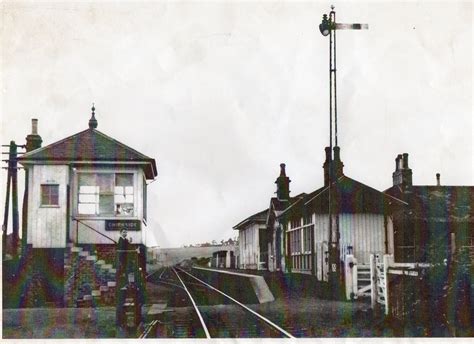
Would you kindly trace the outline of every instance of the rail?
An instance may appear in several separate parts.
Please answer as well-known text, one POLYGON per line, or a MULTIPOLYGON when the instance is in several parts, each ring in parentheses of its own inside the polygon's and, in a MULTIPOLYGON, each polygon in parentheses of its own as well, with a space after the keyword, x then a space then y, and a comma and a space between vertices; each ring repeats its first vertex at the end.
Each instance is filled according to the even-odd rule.
POLYGON ((138 338, 141 339, 147 338, 147 337, 150 333, 154 326, 156 326, 158 324, 158 320, 153 320, 149 325, 145 327, 144 331, 142 332, 138 338))
POLYGON ((180 277, 175 268, 172 268, 173 271, 176 275, 180 281, 183 286, 184 289, 188 295, 195 309, 200 321, 203 328, 205 332, 207 340, 208 339, 212 338, 211 337, 206 325, 198 308, 193 298, 188 290, 186 286, 180 277))
MULTIPOLYGON (((188 272, 178 268, 180 271, 188 275, 202 284, 211 289, 217 292, 227 298, 231 300, 238 305, 248 311, 274 328, 285 335, 286 337, 291 338, 295 338, 295 337, 285 330, 280 327, 276 324, 261 315, 235 299, 216 288, 209 284, 203 281, 189 273, 188 272)), ((179 279, 179 277, 174 268, 172 269, 174 270, 178 277, 179 279)))
POLYGON ((116 241, 110 237, 98 231, 94 228, 80 220, 75 218, 72 218, 73 221, 76 221, 76 239, 78 244, 79 242, 79 223, 91 230, 104 237, 116 244, 117 244, 117 241, 116 241))
MULTIPOLYGON (((160 275, 156 281, 156 282, 175 287, 179 288, 184 290, 184 288, 180 285, 167 281, 163 281, 165 280, 162 278, 163 275, 166 270, 166 268, 164 268, 160 275)), ((148 281, 150 278, 150 277, 158 273, 160 271, 158 270, 154 272, 147 275, 146 278, 148 281)))

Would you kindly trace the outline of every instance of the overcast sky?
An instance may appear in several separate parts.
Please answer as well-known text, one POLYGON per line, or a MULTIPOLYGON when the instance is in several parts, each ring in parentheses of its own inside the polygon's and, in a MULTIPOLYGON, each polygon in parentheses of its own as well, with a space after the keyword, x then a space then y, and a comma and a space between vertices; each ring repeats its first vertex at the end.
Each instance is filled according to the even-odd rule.
MULTIPOLYGON (((323 184, 324 147, 328 144, 328 37, 323 37, 318 29, 322 14, 330 12, 330 2, 247 2, 181 3, 164 1, 143 3, 2 3, 1 60, 1 141, 3 145, 14 139, 20 145, 31 130, 30 118, 39 118, 39 132, 45 146, 87 128, 91 105, 95 101, 98 130, 157 160, 159 177, 149 187, 149 211, 148 244, 169 247, 229 238, 238 235, 231 227, 250 215, 266 208, 274 192, 280 162, 286 162, 293 195, 314 190, 323 184)), ((435 174, 439 172, 444 185, 473 185, 472 52, 472 2, 392 2, 370 3, 335 1, 338 23, 369 23, 369 31, 339 31, 337 37, 339 142, 345 174, 381 191, 391 186, 396 154, 409 152, 414 184, 435 184, 435 174)), ((6 173, 2 170, 1 196, 4 200, 6 173)))

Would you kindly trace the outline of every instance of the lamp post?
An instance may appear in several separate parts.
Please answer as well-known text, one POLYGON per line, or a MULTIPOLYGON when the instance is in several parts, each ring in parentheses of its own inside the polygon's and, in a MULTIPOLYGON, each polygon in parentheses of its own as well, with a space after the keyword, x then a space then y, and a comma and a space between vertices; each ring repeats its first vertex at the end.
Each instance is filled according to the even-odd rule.
MULTIPOLYGON (((323 36, 329 36, 329 126, 330 131, 329 135, 330 147, 331 156, 333 151, 333 141, 336 148, 338 145, 337 110, 336 63, 336 30, 347 29, 359 30, 368 28, 368 24, 346 24, 336 23, 336 14, 334 10, 334 6, 332 6, 329 15, 324 14, 319 29, 323 36), (333 131, 334 133, 334 141, 333 138, 333 131)), ((335 182, 335 168, 332 158, 329 168, 328 205, 329 229, 328 265, 329 267, 328 279, 333 297, 339 298, 342 293, 341 277, 340 246, 340 235, 338 213, 338 207, 332 199, 332 183, 335 182), (333 233, 333 212, 336 214, 334 236, 333 233)))

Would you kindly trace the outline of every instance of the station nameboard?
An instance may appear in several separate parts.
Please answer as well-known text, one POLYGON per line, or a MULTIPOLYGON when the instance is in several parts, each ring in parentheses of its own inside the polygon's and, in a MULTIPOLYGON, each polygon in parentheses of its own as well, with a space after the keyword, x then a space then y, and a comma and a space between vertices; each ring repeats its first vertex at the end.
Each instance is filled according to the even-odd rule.
POLYGON ((105 220, 105 230, 108 231, 119 231, 123 229, 125 229, 128 231, 137 231, 141 230, 141 221, 139 220, 105 220))

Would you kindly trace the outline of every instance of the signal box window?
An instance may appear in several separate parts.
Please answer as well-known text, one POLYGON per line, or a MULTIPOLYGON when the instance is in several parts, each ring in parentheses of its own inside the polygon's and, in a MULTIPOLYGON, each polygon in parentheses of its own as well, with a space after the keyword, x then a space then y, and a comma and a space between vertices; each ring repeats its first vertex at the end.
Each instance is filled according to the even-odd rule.
POLYGON ((85 215, 120 216, 134 216, 134 196, 133 173, 81 173, 79 176, 79 192, 78 213, 85 215))
POLYGON ((52 185, 42 184, 41 187, 41 206, 59 206, 59 185, 52 185))

